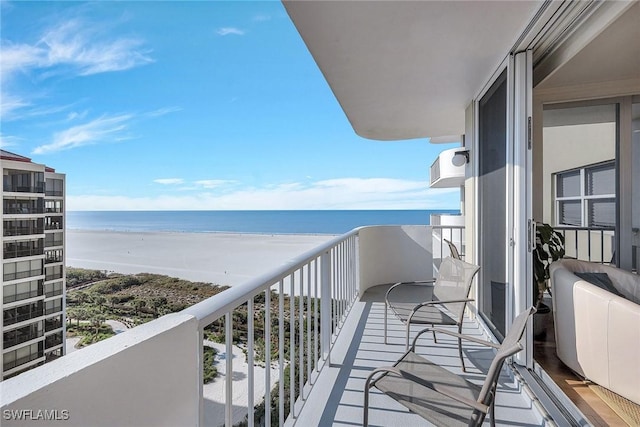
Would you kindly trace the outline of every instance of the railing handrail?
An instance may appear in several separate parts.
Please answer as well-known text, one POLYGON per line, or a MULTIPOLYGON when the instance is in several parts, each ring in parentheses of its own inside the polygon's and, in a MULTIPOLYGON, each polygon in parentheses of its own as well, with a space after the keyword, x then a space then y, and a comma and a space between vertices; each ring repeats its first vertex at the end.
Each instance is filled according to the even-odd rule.
POLYGON ((182 313, 194 316, 199 322, 200 328, 203 328, 249 300, 285 278, 297 270, 302 266, 317 258, 323 253, 330 250, 351 237, 358 234, 363 227, 359 227, 332 239, 284 263, 277 268, 237 285, 183 310, 182 313))
POLYGON ((444 229, 461 230, 465 230, 465 225, 445 225, 437 224, 435 225, 429 225, 430 228, 435 230, 435 229, 439 230, 444 229))
POLYGON ((617 229, 612 226, 578 226, 562 225, 552 227, 556 230, 563 231, 598 231, 596 232, 605 231, 614 231, 617 229))

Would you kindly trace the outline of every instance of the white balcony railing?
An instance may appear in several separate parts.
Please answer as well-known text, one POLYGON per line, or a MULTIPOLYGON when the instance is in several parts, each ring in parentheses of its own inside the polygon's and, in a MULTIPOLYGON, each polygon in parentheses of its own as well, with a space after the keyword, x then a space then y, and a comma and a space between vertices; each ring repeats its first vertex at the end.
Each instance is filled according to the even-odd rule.
POLYGON ((232 425, 248 416, 247 425, 254 425, 254 418, 266 414, 264 425, 280 425, 295 419, 304 405, 312 405, 307 399, 318 375, 331 359, 333 344, 352 305, 367 288, 382 283, 417 280, 432 276, 432 229, 426 226, 381 226, 356 229, 296 258, 266 274, 234 287, 178 313, 168 315, 4 381, 0 383, 0 410, 3 414, 3 426, 21 425, 37 416, 49 417, 47 425, 81 426, 146 425, 232 425), (218 401, 203 394, 203 342, 207 328, 212 322, 224 322, 226 368, 223 377, 224 397, 218 401), (236 344, 241 342, 247 354, 247 389, 234 394, 237 377, 233 357, 234 335, 236 344), (264 394, 257 393, 257 371, 264 375, 264 394), (237 315, 236 309, 246 305, 247 318, 237 315), (263 410, 259 403, 273 401, 272 410, 263 410), (257 358, 264 359, 264 373, 256 366, 257 358), (234 400, 239 394, 246 395, 246 401, 234 400), (276 395, 287 398, 274 399, 276 395))

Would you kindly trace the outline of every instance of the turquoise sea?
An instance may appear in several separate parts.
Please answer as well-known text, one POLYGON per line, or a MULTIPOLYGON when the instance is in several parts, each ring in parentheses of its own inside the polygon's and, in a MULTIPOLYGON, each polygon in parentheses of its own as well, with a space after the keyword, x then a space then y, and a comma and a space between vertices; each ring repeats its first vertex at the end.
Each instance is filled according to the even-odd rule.
POLYGON ((458 210, 294 210, 280 211, 271 210, 267 211, 67 211, 67 229, 126 231, 218 232, 274 234, 341 234, 359 226, 370 225, 398 225, 403 224, 428 225, 431 213, 440 213, 457 214, 458 210))

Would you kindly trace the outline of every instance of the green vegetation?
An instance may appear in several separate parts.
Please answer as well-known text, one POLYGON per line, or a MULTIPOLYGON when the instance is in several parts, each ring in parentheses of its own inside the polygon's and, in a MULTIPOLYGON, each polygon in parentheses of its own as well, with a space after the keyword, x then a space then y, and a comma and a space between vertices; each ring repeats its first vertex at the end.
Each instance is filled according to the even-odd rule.
POLYGON ((81 347, 86 346, 105 339, 115 335, 112 329, 109 325, 104 324, 102 319, 98 319, 94 322, 85 322, 78 324, 67 325, 67 337, 73 337, 78 336, 82 337, 78 345, 81 347), (96 323, 100 321, 100 324, 96 323))
MULTIPOLYGON (((98 282, 80 290, 72 290, 67 296, 68 333, 84 337, 81 345, 87 345, 113 335, 110 328, 102 323, 107 319, 119 320, 130 327, 147 322, 165 314, 176 312, 216 294, 228 288, 205 283, 196 283, 166 276, 146 273, 133 275, 107 274, 99 271, 67 268, 78 283, 93 277, 98 282)), ((286 367, 284 373, 284 392, 285 414, 289 413, 290 402, 300 394, 297 368, 293 395, 290 399, 290 369, 289 365, 291 341, 290 331, 291 321, 295 322, 294 326, 295 334, 293 338, 296 355, 296 369, 299 357, 299 336, 297 331, 302 327, 306 334, 308 323, 312 330, 320 329, 320 318, 315 316, 308 317, 308 309, 314 312, 319 299, 294 297, 293 302, 295 307, 293 319, 290 310, 291 298, 286 295, 282 296, 285 309, 283 318, 279 316, 279 294, 271 291, 270 312, 270 327, 271 361, 275 363, 278 359, 280 323, 284 330, 283 344, 286 367), (303 316, 299 314, 300 303, 303 308, 303 316)), ((265 309, 267 303, 263 292, 254 298, 254 358, 257 363, 265 361, 265 309)), ((232 312, 233 343, 247 352, 248 330, 248 309, 246 303, 232 312)), ((217 371, 214 363, 216 352, 214 348, 203 346, 203 383, 215 381, 217 371)), ((219 343, 225 343, 225 317, 207 326, 204 331, 205 339, 219 343)), ((272 423, 278 424, 279 410, 279 388, 276 383, 271 396, 270 413, 272 423)), ((255 410, 256 425, 263 425, 265 416, 265 405, 263 401, 255 410)), ((305 343, 303 347, 305 364, 308 349, 305 343)), ((306 366, 303 373, 303 383, 307 380, 306 366)))
POLYGON ((100 313, 110 319, 119 320, 128 325, 134 325, 141 324, 165 314, 176 312, 216 294, 227 288, 206 283, 196 283, 166 276, 146 273, 134 275, 106 274, 96 270, 88 270, 73 268, 68 268, 72 278, 78 282, 92 278, 98 280, 94 284, 81 290, 72 290, 67 294, 68 318, 77 321, 87 320, 96 313, 100 313))
MULTIPOLYGON (((104 323, 107 319, 117 320, 130 327, 142 324, 166 314, 180 311, 187 307, 225 290, 227 288, 206 283, 196 283, 166 276, 146 273, 134 275, 108 274, 102 271, 73 268, 67 268, 67 280, 72 282, 75 287, 86 285, 83 289, 76 290, 70 289, 67 295, 67 316, 68 322, 67 337, 82 336, 78 346, 82 347, 102 340, 114 335, 112 328, 104 323)), ((203 374, 205 383, 212 382, 218 373, 214 365, 215 349, 204 347, 203 374)))
POLYGON ((107 273, 102 271, 96 270, 89 270, 69 267, 66 269, 67 289, 74 288, 80 286, 100 280, 105 279, 108 277, 107 273))
POLYGON ((203 383, 206 384, 212 382, 216 378, 217 374, 217 369, 214 364, 215 358, 217 351, 213 347, 203 346, 203 383))

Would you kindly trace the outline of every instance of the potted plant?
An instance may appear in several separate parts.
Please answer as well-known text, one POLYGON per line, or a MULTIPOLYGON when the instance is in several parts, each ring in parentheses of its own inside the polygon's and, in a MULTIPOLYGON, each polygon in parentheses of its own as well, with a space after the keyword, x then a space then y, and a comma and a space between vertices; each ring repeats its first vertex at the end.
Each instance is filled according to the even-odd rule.
POLYGON ((555 230, 549 224, 537 222, 536 227, 536 246, 533 252, 533 273, 534 277, 533 292, 533 301, 537 309, 536 313, 538 320, 534 322, 534 335, 539 336, 543 335, 545 330, 543 321, 540 316, 551 312, 550 307, 543 303, 544 292, 548 290, 550 293, 549 282, 550 276, 549 269, 549 265, 553 262, 563 258, 565 254, 564 238, 563 234, 555 230))

